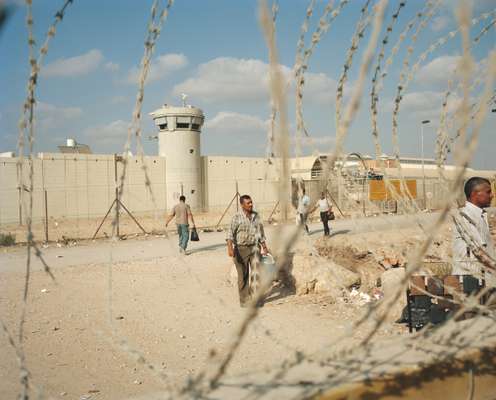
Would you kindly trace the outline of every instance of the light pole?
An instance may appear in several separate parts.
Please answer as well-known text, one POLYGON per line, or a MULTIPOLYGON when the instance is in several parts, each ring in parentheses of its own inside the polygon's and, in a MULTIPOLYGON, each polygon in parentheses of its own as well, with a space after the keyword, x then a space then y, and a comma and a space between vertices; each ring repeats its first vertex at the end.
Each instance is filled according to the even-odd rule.
POLYGON ((422 188, 424 203, 424 208, 427 209, 426 189, 425 184, 425 178, 424 147, 424 125, 429 124, 431 120, 424 120, 422 121, 421 122, 421 153, 422 173, 422 188))

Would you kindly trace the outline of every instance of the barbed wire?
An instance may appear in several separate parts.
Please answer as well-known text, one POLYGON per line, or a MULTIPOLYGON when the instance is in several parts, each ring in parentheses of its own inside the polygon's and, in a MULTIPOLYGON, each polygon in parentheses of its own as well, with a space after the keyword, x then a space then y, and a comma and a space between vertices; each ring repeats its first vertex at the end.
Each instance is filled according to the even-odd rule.
MULTIPOLYGON (((449 137, 444 125, 457 119, 463 149, 456 158, 458 168, 435 224, 425 231, 425 239, 415 253, 408 261, 405 274, 393 295, 372 304, 363 316, 353 323, 352 330, 371 323, 359 344, 350 349, 337 348, 347 334, 332 339, 325 346, 325 351, 305 352, 286 346, 289 357, 276 368, 269 379, 276 383, 295 366, 304 363, 332 363, 338 359, 350 361, 348 368, 340 374, 328 375, 328 382, 335 384, 342 382, 344 376, 357 374, 359 362, 364 362, 361 352, 367 352, 371 343, 391 312, 392 307, 404 293, 411 277, 421 270, 424 256, 443 225, 452 215, 450 210, 457 196, 456 189, 462 184, 467 166, 474 154, 478 142, 480 129, 495 96, 493 87, 496 74, 496 55, 493 51, 488 58, 487 68, 478 78, 472 79, 472 61, 469 31, 477 18, 470 20, 469 9, 462 9, 459 19, 463 51, 461 67, 463 101, 453 117, 449 115, 448 100, 455 90, 450 86, 444 95, 440 119, 442 128, 437 132, 438 148, 436 158, 439 167, 444 165, 445 159, 442 152, 449 137), (484 77, 484 91, 477 101, 471 103, 470 96, 484 77)), ((173 385, 139 350, 131 347, 125 339, 116 337, 117 331, 111 322, 112 334, 110 342, 160 378, 171 398, 178 396, 200 397, 208 394, 222 382, 250 326, 259 323, 263 330, 265 325, 256 320, 259 312, 255 305, 269 286, 264 284, 233 335, 233 339, 223 354, 212 348, 206 367, 182 386, 173 385)), ((270 150, 281 159, 279 197, 280 201, 287 201, 288 185, 291 177, 288 166, 289 140, 284 79, 278 63, 275 35, 275 25, 279 4, 273 3, 272 14, 263 0, 260 4, 261 22, 269 52, 273 127, 268 140, 275 145, 270 150)), ((387 1, 381 0, 376 4, 371 35, 362 59, 358 82, 342 118, 339 111, 336 147, 326 166, 326 179, 321 181, 326 187, 333 172, 329 169, 342 154, 342 144, 359 107, 364 84, 378 42, 387 1)), ((146 78, 155 44, 172 1, 159 13, 158 1, 154 1, 147 36, 151 41, 145 48, 135 109, 129 130, 124 157, 127 155, 133 134, 137 141, 138 155, 141 159, 147 188, 152 190, 146 169, 141 141, 140 121, 146 78)), ((400 10, 405 5, 400 3, 386 30, 374 69, 373 86, 377 85, 377 91, 371 90, 373 108, 377 106, 377 97, 389 65, 387 60, 381 74, 381 65, 385 55, 385 50, 400 10)), ((33 388, 22 347, 17 344, 1 319, 0 323, 9 344, 15 350, 21 373, 22 399, 29 399, 29 390, 33 388)), ((428 345, 439 343, 447 356, 470 345, 458 344, 453 340, 433 338, 430 329, 425 329, 412 336, 412 346, 428 345)), ((489 287, 465 299, 452 299, 453 304, 461 306, 452 317, 453 321, 467 311, 475 309, 482 313, 489 313, 489 319, 494 317, 489 307, 475 303, 488 293, 489 287)), ((281 235, 276 235, 277 269, 283 268, 285 258, 300 237, 301 228, 283 239, 281 235)), ((417 14, 404 29, 397 44, 405 38, 417 21, 419 25, 412 39, 414 45, 418 34, 427 23, 436 4, 430 1, 424 8, 421 17, 417 14)), ((51 272, 32 236, 32 226, 28 224, 28 254, 24 306, 27 298, 29 280, 30 250, 34 250, 49 275, 51 272)), ((372 19, 362 9, 345 65, 350 65, 357 43, 353 39, 361 34, 372 19)), ((34 106, 34 85, 27 120, 21 131, 27 129, 30 147, 31 171, 34 136, 33 112, 34 106)), ((307 65, 313 49, 326 31, 325 25, 319 24, 320 34, 307 51, 298 43, 298 52, 303 52, 302 65, 307 65)), ((110 266, 108 278, 108 315, 112 322, 112 268, 113 262, 113 248, 110 252, 110 266)), ((208 296, 215 297, 212 291, 202 285, 197 275, 191 273, 192 261, 179 257, 181 265, 187 265, 189 273, 206 292, 208 296)), ((30 47, 30 60, 34 60, 31 1, 27 1, 31 22, 28 26, 28 43, 30 47)), ((405 74, 400 79, 403 95, 417 63, 408 71, 409 60, 405 67, 405 74)), ((494 19, 476 37, 476 44, 494 25, 494 19)), ((311 0, 300 37, 303 43, 303 28, 310 18, 314 4, 311 0)), ((300 129, 305 132, 301 102, 295 113, 300 112, 300 129)), ((118 190, 123 190, 125 179, 125 163, 118 190)), ((269 388, 259 388, 255 396, 261 396, 269 388)), ((476 250, 476 245, 469 235, 465 239, 476 250)), ((422 293, 438 299, 442 299, 418 287, 422 293)), ((463 327, 455 327, 454 337, 462 332, 463 327)), ((30 191, 30 207, 32 212, 33 190, 30 191)), ((316 254, 316 262, 323 262, 323 257, 316 254)), ((391 58, 399 50, 395 46, 391 52, 391 58)), ((30 188, 33 188, 33 174, 30 173, 30 188)), ((23 144, 24 136, 19 135, 19 142, 23 144)), ((167 242, 172 245, 171 238, 166 234, 167 242)), ((306 69, 301 66, 301 79, 306 69)), ((343 85, 348 76, 344 73, 343 85)), ((303 241, 310 246, 310 239, 303 241)), ((266 335, 276 342, 277 338, 266 335)), ((22 327, 19 341, 22 342, 22 327)), ((247 372, 246 379, 251 379, 247 372)))

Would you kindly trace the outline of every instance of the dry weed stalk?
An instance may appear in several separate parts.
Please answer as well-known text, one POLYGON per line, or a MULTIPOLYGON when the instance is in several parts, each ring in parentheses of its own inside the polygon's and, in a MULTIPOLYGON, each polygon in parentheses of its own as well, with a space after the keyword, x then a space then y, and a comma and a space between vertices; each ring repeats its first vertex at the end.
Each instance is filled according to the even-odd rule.
POLYGON ((394 58, 398 52, 402 44, 417 22, 421 22, 423 16, 432 12, 431 9, 438 7, 443 0, 438 0, 437 3, 428 1, 422 10, 415 15, 406 25, 400 34, 385 63, 381 74, 379 75, 380 70, 375 74, 372 81, 371 100, 371 113, 372 133, 375 149, 376 157, 379 161, 379 167, 384 177, 386 188, 393 196, 395 200, 400 202, 407 210, 412 210, 412 203, 411 199, 406 199, 397 191, 395 186, 390 183, 385 163, 381 156, 382 151, 379 139, 379 133, 377 120, 378 110, 377 106, 379 98, 379 94, 383 87, 383 82, 388 73, 388 69, 393 63, 394 58))
POLYGON ((397 162, 397 166, 400 179, 400 184, 402 192, 407 194, 409 202, 412 206, 412 211, 418 211, 419 209, 413 199, 413 197, 405 181, 402 168, 400 161, 400 154, 398 128, 398 121, 399 105, 402 99, 407 79, 407 73, 410 62, 410 59, 413 53, 418 37, 422 30, 426 27, 428 22, 433 16, 437 10, 435 6, 430 9, 427 12, 424 19, 420 19, 420 22, 411 39, 411 44, 407 49, 407 53, 404 59, 399 81, 397 88, 397 94, 395 99, 392 120, 392 136, 393 154, 397 162))
MULTIPOLYGON (((387 312, 374 321, 374 326, 362 343, 362 346, 366 346, 385 321, 394 303, 402 296, 411 276, 421 268, 421 262, 425 254, 433 241, 436 234, 450 213, 451 206, 457 195, 455 190, 450 190, 444 206, 435 222, 427 233, 427 237, 413 257, 408 263, 409 267, 397 290, 390 298, 386 298, 377 303, 372 305, 366 315, 354 324, 353 330, 370 320, 381 307, 387 312)), ((490 58, 490 65, 486 79, 485 92, 482 96, 480 103, 482 105, 474 119, 473 133, 466 149, 460 162, 460 167, 451 188, 457 188, 462 184, 465 170, 474 153, 477 143, 480 130, 483 122, 486 116, 492 89, 496 75, 496 52, 492 52, 490 58)), ((469 298, 469 303, 459 311, 457 315, 459 315, 471 307, 473 307, 473 298, 469 298)), ((419 335, 428 335, 428 331, 422 331, 419 335)), ((345 337, 340 337, 333 344, 335 344, 345 337)), ((485 293, 480 293, 475 299, 479 298, 485 293)), ((487 311, 482 305, 478 307, 487 311)), ((355 349, 350 350, 352 353, 355 349)))
MULTIPOLYGON (((29 197, 28 210, 26 219, 27 227, 27 250, 26 273, 23 300, 25 305, 27 300, 29 289, 31 258, 31 249, 35 248, 35 254, 42 262, 45 270, 53 280, 54 277, 47 264, 41 256, 41 252, 34 242, 34 237, 32 227, 33 197, 34 187, 34 166, 33 153, 35 137, 34 122, 34 116, 36 100, 35 97, 35 92, 38 81, 38 77, 43 61, 45 55, 47 54, 50 41, 55 35, 58 23, 62 21, 65 11, 69 4, 72 4, 73 0, 66 0, 61 8, 56 12, 54 21, 49 28, 44 43, 39 52, 38 59, 35 58, 35 40, 33 34, 33 27, 32 0, 26 0, 27 17, 26 21, 28 36, 30 75, 28 80, 27 93, 27 97, 23 105, 19 125, 18 148, 19 157, 17 161, 18 175, 18 185, 21 195, 21 202, 24 203, 23 198, 23 193, 25 190, 29 192, 29 197), (28 154, 29 172, 29 185, 26 189, 23 176, 24 162, 24 138, 26 128, 28 132, 29 156, 28 154)), ((22 344, 23 330, 26 309, 24 305, 22 314, 19 331, 19 339, 22 344)))
POLYGON ((19 367, 20 373, 21 392, 19 396, 20 399, 25 400, 29 399, 29 390, 33 385, 30 379, 31 375, 26 365, 25 360, 25 355, 24 350, 21 343, 17 345, 14 338, 10 333, 7 326, 0 317, 0 324, 7 340, 9 344, 15 352, 16 358, 17 363, 19 367))
POLYGON ((296 117, 296 122, 297 126, 296 133, 296 144, 295 149, 297 158, 300 154, 302 131, 307 136, 309 136, 304 124, 303 111, 303 89, 305 81, 304 75, 308 68, 309 61, 317 45, 328 30, 343 8, 350 0, 341 0, 338 5, 334 9, 334 0, 329 0, 320 19, 317 27, 312 35, 310 47, 304 49, 304 37, 308 29, 308 22, 313 12, 314 2, 312 0, 307 9, 306 17, 303 23, 299 39, 297 45, 297 53, 295 63, 295 77, 296 87, 295 91, 296 117))
MULTIPOLYGON (((395 145, 395 156, 399 157, 398 136, 397 130, 398 126, 397 118, 399 113, 400 105, 403 95, 407 89, 409 84, 413 80, 415 73, 420 69, 420 64, 426 60, 429 54, 433 53, 440 47, 447 43, 450 39, 455 38, 460 30, 459 28, 450 32, 446 35, 433 42, 418 58, 414 65, 408 70, 410 56, 413 52, 413 46, 409 46, 407 56, 403 62, 404 66, 400 75, 400 81, 398 85, 396 97, 394 101, 395 105, 393 113, 393 141, 395 145)), ((470 25, 474 26, 480 22, 487 19, 496 13, 496 10, 491 12, 481 14, 480 16, 471 20, 470 25)), ((416 34, 412 37, 412 41, 415 41, 421 26, 425 26, 426 21, 424 20, 424 24, 418 27, 416 34)), ((428 17, 432 17, 432 13, 430 13, 428 17)))
POLYGON ((34 180, 34 162, 33 155, 35 137, 34 120, 35 102, 35 91, 38 81, 38 76, 44 57, 47 53, 50 40, 55 36, 57 24, 62 20, 66 8, 74 0, 67 0, 62 7, 56 14, 54 22, 49 27, 45 41, 36 60, 35 55, 35 41, 33 33, 33 27, 34 21, 32 11, 32 0, 25 0, 27 12, 26 22, 28 34, 28 39, 30 74, 27 87, 27 97, 23 105, 18 125, 19 129, 18 148, 19 157, 17 161, 18 179, 18 186, 20 190, 22 207, 25 208, 23 190, 29 191, 29 200, 26 219, 27 227, 27 246, 26 271, 24 285, 22 309, 20 318, 18 335, 19 343, 21 378, 21 399, 28 399, 30 386, 29 378, 30 376, 25 364, 25 355, 23 347, 24 332, 31 271, 31 250, 35 249, 35 254, 43 264, 44 270, 54 281, 55 279, 35 242, 32 227, 34 180), (28 158, 29 168, 29 185, 27 190, 24 181, 24 138, 26 129, 28 138, 29 150, 28 158))
POLYGON ((371 64, 381 29, 385 10, 388 0, 381 0, 375 7, 375 12, 373 26, 368 45, 362 58, 358 79, 352 96, 347 106, 344 117, 337 130, 336 141, 334 150, 327 161, 325 170, 323 174, 324 188, 327 189, 330 172, 333 168, 338 157, 342 152, 342 147, 350 126, 360 106, 362 93, 366 76, 371 64))
MULTIPOLYGON (((456 134, 452 137, 449 136, 449 131, 454 125, 454 119, 449 116, 448 106, 449 104, 449 99, 454 91, 456 95, 457 88, 452 88, 453 84, 453 80, 451 78, 448 83, 448 90, 445 92, 440 114, 440 122, 436 134, 436 162, 440 178, 444 181, 448 180, 444 173, 444 164, 454 144, 460 135, 460 129, 457 130, 456 134)), ((481 73, 477 75, 472 84, 470 85, 469 92, 473 93, 487 71, 481 71, 481 73)), ((477 112, 476 107, 481 105, 476 102, 472 104, 471 109, 475 111, 471 114, 471 120, 473 120, 477 112)), ((491 98, 488 103, 488 104, 492 103, 491 98)))
POLYGON ((384 80, 388 75, 389 69, 392 65, 395 57, 400 49, 402 44, 408 36, 409 33, 417 23, 420 23, 423 17, 431 12, 431 8, 440 6, 443 0, 438 0, 436 1, 428 1, 421 11, 416 13, 416 15, 406 24, 404 29, 399 35, 395 44, 392 48, 390 53, 384 64, 384 67, 380 76, 377 81, 376 87, 378 94, 383 88, 383 84, 384 80))
POLYGON ((347 52, 346 59, 341 76, 340 75, 336 92, 335 109, 335 114, 336 132, 338 128, 341 120, 341 111, 344 87, 345 82, 347 81, 348 73, 351 68, 354 55, 358 49, 359 42, 364 36, 365 30, 369 24, 371 19, 368 13, 368 11, 370 0, 367 0, 362 8, 358 23, 357 23, 354 34, 351 41, 351 45, 347 52))
MULTIPOLYGON (((385 51, 386 47, 389 42, 389 38, 393 31, 394 26, 397 21, 402 8, 406 5, 406 1, 400 1, 396 10, 393 14, 390 22, 386 29, 385 35, 382 41, 381 46, 374 69, 374 73, 372 78, 371 101, 372 130, 372 134, 375 142, 376 152, 376 159, 379 160, 381 169, 384 177, 384 181, 386 186, 386 190, 391 192, 396 201, 399 201, 405 203, 403 198, 396 190, 387 177, 386 169, 381 155, 382 155, 378 138, 377 115, 377 105, 379 98, 376 88, 377 83, 381 69, 381 63, 385 56, 385 51)), ((407 202, 407 210, 409 204, 407 202)))
POLYGON ((416 13, 416 16, 409 21, 404 29, 399 36, 398 40, 392 48, 391 53, 386 62, 383 72, 381 74, 381 63, 385 55, 385 47, 389 40, 389 36, 401 10, 405 5, 404 3, 400 3, 397 12, 393 15, 393 19, 388 27, 385 39, 383 41, 381 51, 378 57, 372 80, 372 86, 370 95, 371 99, 371 112, 372 134, 375 146, 376 158, 380 160, 380 165, 384 175, 386 173, 384 163, 381 157, 382 151, 379 140, 379 135, 377 119, 378 110, 377 105, 379 101, 379 94, 381 90, 384 77, 387 76, 387 70, 390 65, 392 65, 394 57, 397 53, 402 43, 407 36, 408 32, 412 29, 416 22, 422 18, 422 17, 430 7, 432 3, 428 2, 426 6, 420 12, 416 13))
POLYGON ((296 118, 296 126, 297 126, 295 138, 295 156, 298 157, 301 152, 301 132, 304 131, 306 135, 308 135, 304 124, 302 107, 303 87, 303 83, 302 69, 305 45, 305 36, 308 31, 309 20, 313 14, 313 10, 315 5, 315 0, 311 0, 307 8, 304 20, 300 29, 300 35, 297 43, 296 56, 294 68, 294 72, 296 85, 295 92, 296 118))
MULTIPOLYGON (((284 79, 278 60, 275 38, 275 27, 274 8, 271 16, 265 0, 260 0, 259 5, 259 12, 260 24, 263 30, 269 52, 270 76, 270 86, 273 104, 279 118, 275 138, 277 154, 281 159, 282 165, 282 172, 279 183, 279 199, 283 213, 287 210, 287 203, 286 194, 289 188, 288 182, 289 178, 289 172, 288 157, 289 149, 288 130, 286 110, 286 99, 284 79)), ((208 379, 208 387, 202 390, 209 391, 217 387, 220 380, 224 375, 234 356, 244 338, 248 328, 258 314, 258 309, 256 305, 268 288, 270 283, 266 282, 260 289, 255 297, 252 301, 245 317, 241 323, 224 355, 219 361, 212 374, 208 379)), ((183 391, 194 391, 198 385, 206 375, 206 372, 202 371, 189 384, 183 391)), ((293 236, 286 244, 292 245, 297 236, 293 236)))
MULTIPOLYGON (((163 24, 173 3, 173 0, 169 0, 164 8, 159 10, 159 0, 154 0, 151 8, 150 17, 147 27, 147 32, 144 44, 144 53, 141 62, 141 68, 139 73, 138 88, 138 92, 132 117, 132 121, 128 129, 127 140, 125 144, 124 153, 122 158, 123 168, 119 179, 118 194, 119 198, 122 198, 128 163, 132 136, 136 136, 138 154, 141 162, 141 167, 144 173, 145 185, 152 197, 155 210, 157 208, 156 203, 148 173, 147 167, 145 161, 141 141, 141 118, 142 106, 144 98, 144 88, 148 74, 155 45, 160 35, 163 24)), ((110 257, 110 261, 107 270, 107 282, 108 286, 107 291, 108 295, 107 300, 107 311, 108 319, 113 335, 115 335, 116 331, 112 315, 113 305, 112 292, 112 284, 113 280, 112 273, 113 261, 111 248, 110 257)), ((115 214, 112 223, 112 237, 115 242, 116 236, 116 229, 119 212, 118 203, 115 208, 115 214)))
MULTIPOLYGON (((156 43, 160 35, 162 27, 166 19, 173 4, 174 0, 167 0, 167 3, 163 9, 159 11, 159 6, 160 0, 154 0, 151 10, 151 13, 147 28, 147 32, 144 44, 145 50, 141 60, 138 84, 138 91, 132 116, 132 120, 128 130, 127 140, 125 144, 123 158, 122 157, 123 167, 119 180, 119 198, 123 193, 131 144, 131 140, 134 135, 136 142, 137 152, 140 159, 142 169, 144 173, 145 185, 151 197, 156 210, 156 202, 148 172, 148 168, 145 162, 141 138, 141 116, 144 97, 144 89, 146 81, 151 64, 151 58, 153 54, 156 43)), ((113 223, 113 236, 115 236, 115 229, 117 218, 116 214, 113 223)), ((116 206, 116 213, 119 211, 116 206)))
MULTIPOLYGON (((392 306, 403 293, 411 276, 421 268, 423 258, 428 249, 443 223, 449 215, 452 205, 456 199, 457 193, 456 189, 462 185, 466 168, 474 153, 477 146, 480 130, 483 122, 487 114, 487 101, 490 97, 496 76, 496 52, 494 51, 490 54, 490 59, 485 89, 480 102, 482 106, 474 119, 472 134, 464 150, 460 155, 458 164, 459 168, 451 186, 453 188, 449 192, 444 204, 436 221, 432 226, 424 242, 409 262, 406 273, 400 284, 396 293, 389 299, 383 299, 384 307, 386 310, 390 310, 392 306)), ((460 17, 461 30, 465 38, 463 42, 465 44, 468 37, 469 26, 467 15, 468 10, 461 10, 460 17)), ((386 313, 383 317, 377 320, 373 329, 364 342, 368 342, 383 323, 387 315, 386 313)), ((470 62, 463 61, 461 65, 463 65, 464 78, 467 82, 470 78, 470 62)), ((469 47, 465 47, 465 52, 462 58, 471 58, 469 51, 469 47)), ((461 109, 465 119, 469 119, 471 116, 461 109)), ((358 322, 361 323, 370 316, 368 315, 358 322)), ((373 311, 378 307, 372 307, 373 311)))

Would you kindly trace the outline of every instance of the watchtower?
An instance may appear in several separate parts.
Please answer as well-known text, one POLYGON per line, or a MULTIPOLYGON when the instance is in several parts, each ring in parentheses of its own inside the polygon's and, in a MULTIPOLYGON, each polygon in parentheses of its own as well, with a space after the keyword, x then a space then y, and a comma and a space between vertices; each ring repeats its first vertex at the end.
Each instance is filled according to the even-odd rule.
POLYGON ((187 96, 183 95, 183 105, 178 107, 165 104, 160 108, 150 113, 159 131, 158 139, 159 143, 159 156, 166 157, 166 181, 167 207, 170 208, 179 201, 180 195, 185 195, 187 203, 193 208, 199 209, 202 205, 201 168, 200 133, 204 120, 204 115, 201 109, 188 105, 185 100, 187 96))

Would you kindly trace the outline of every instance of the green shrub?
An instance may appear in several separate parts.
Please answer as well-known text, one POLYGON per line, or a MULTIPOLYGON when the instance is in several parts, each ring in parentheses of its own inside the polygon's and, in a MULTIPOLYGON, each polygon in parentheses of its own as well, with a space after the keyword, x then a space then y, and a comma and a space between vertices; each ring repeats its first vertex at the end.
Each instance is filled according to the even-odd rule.
POLYGON ((11 246, 15 244, 16 243, 15 236, 14 234, 8 233, 6 234, 0 233, 0 246, 11 246))

